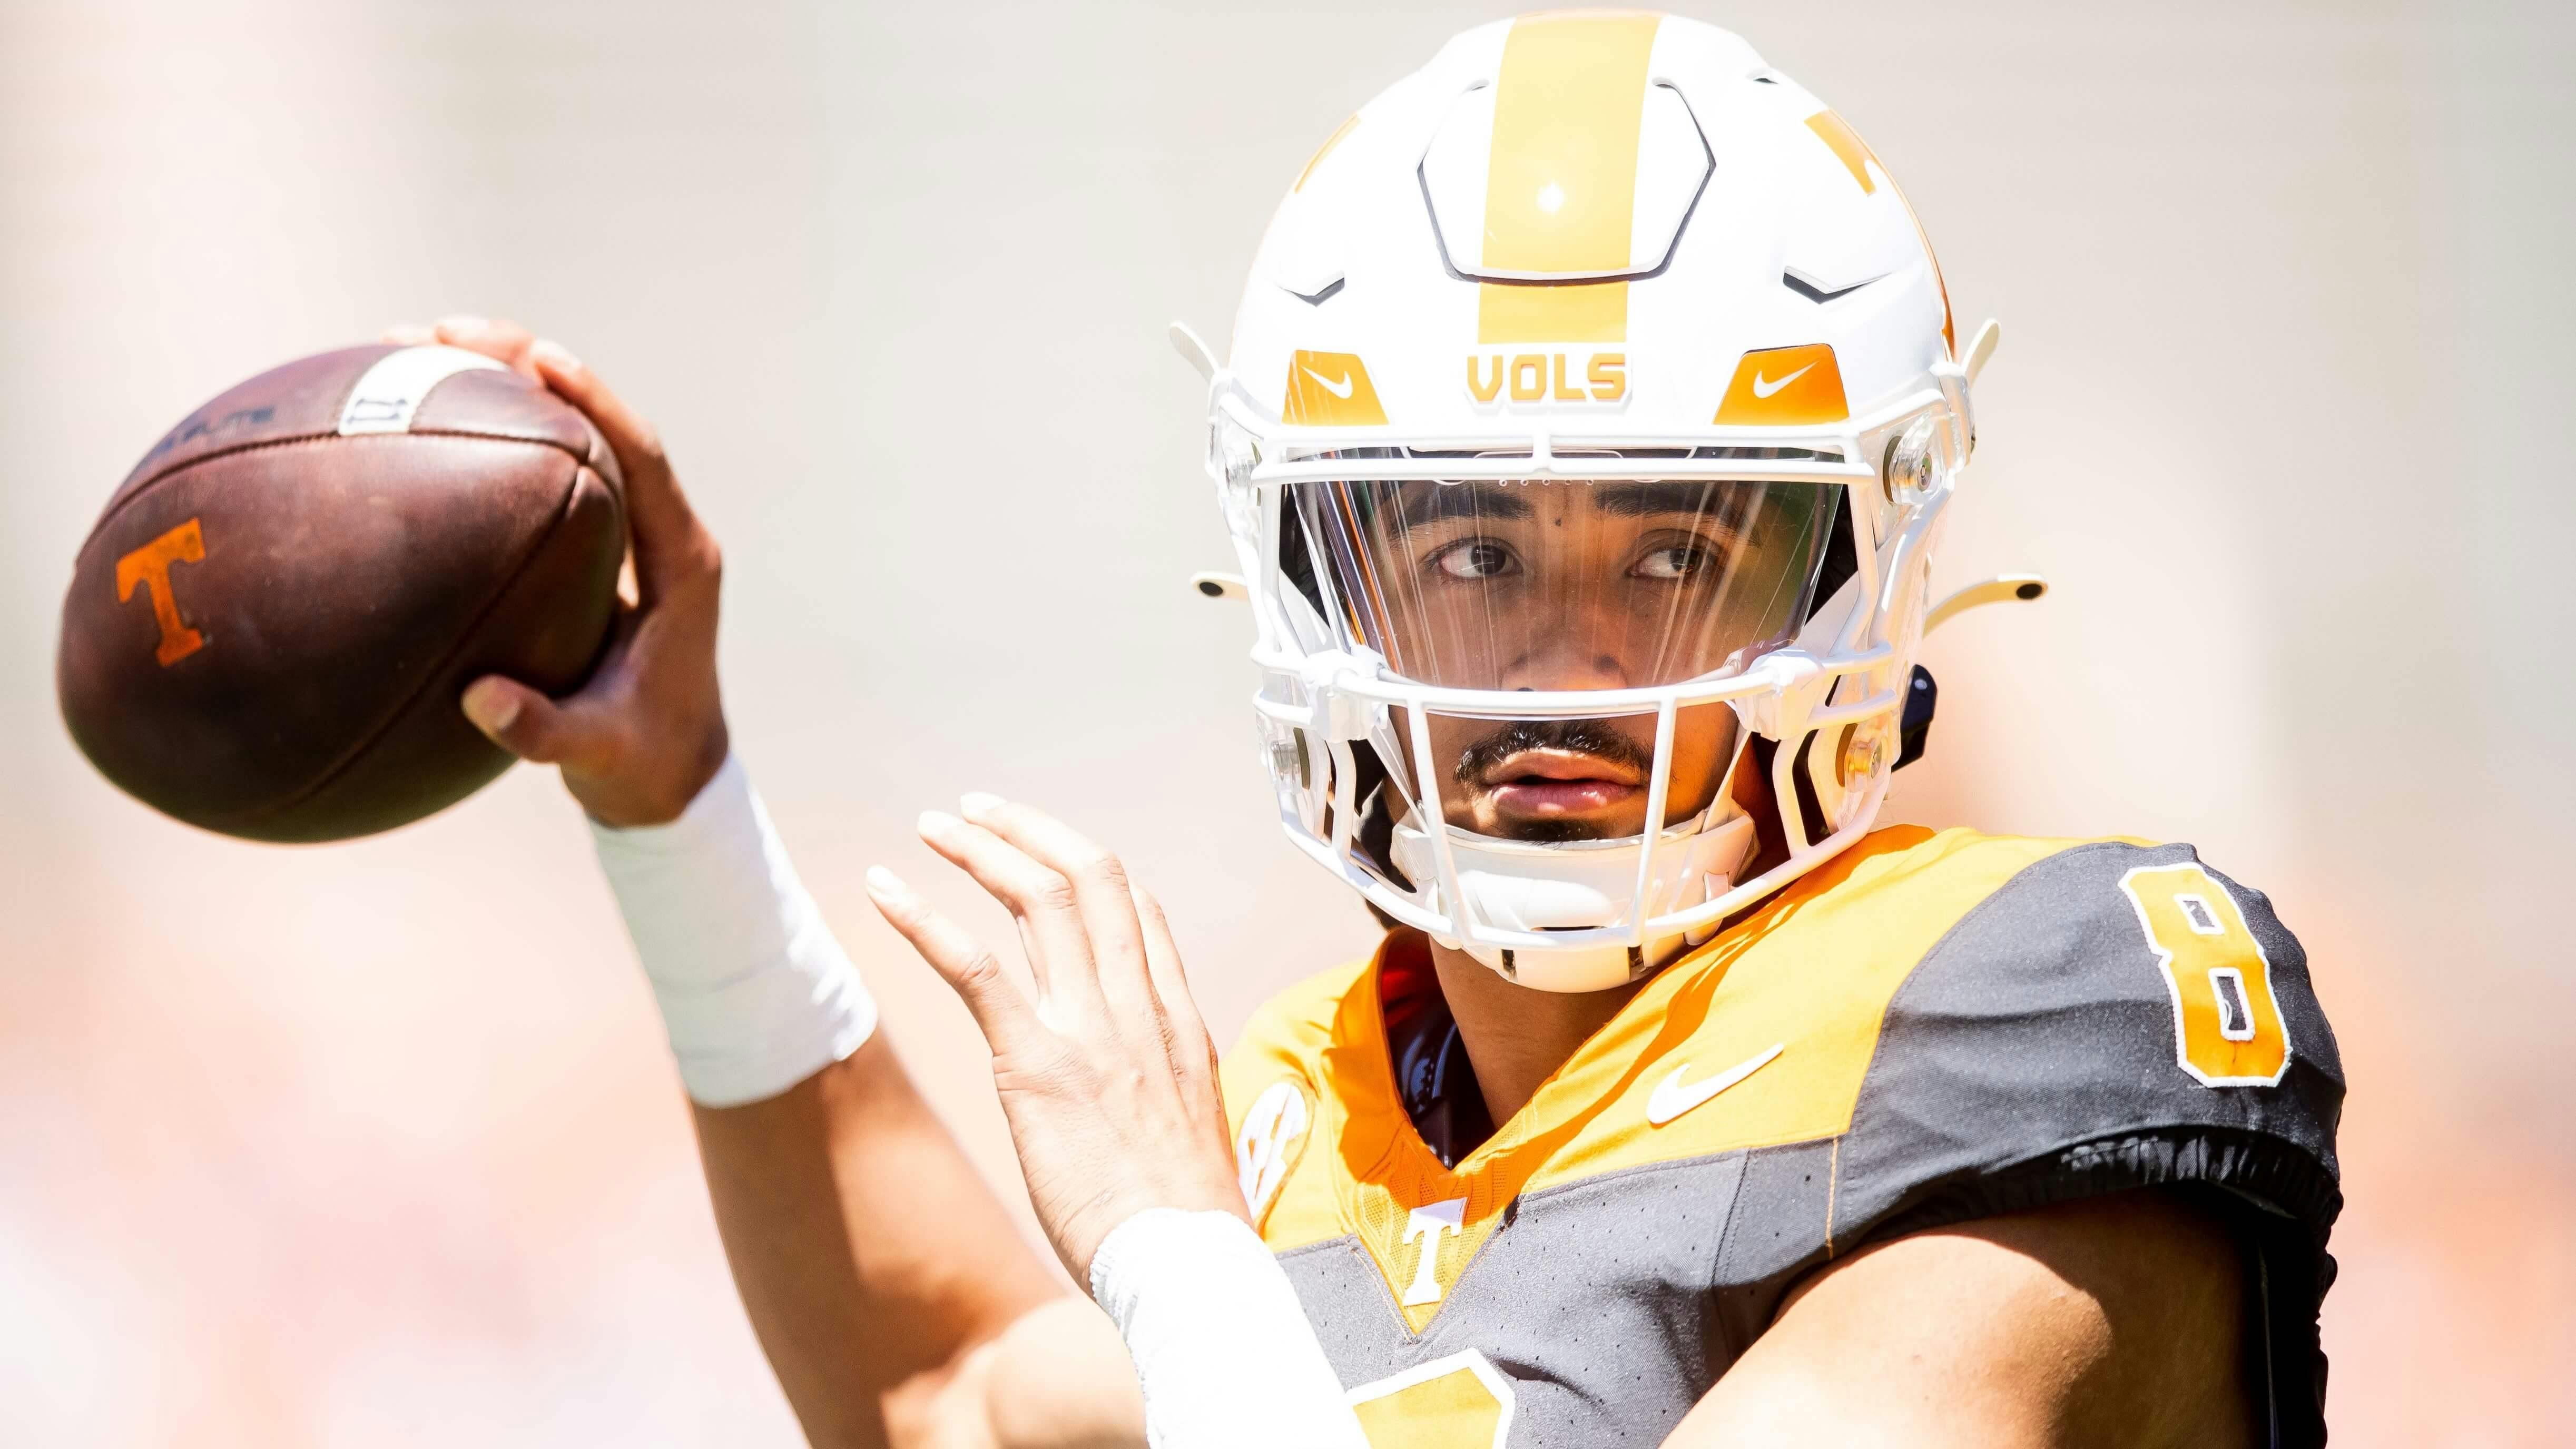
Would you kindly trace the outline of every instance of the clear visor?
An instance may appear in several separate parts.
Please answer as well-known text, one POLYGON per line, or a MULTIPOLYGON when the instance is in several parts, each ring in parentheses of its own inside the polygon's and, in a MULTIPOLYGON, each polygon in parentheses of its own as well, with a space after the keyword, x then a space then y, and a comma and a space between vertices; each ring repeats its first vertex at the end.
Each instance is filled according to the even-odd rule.
POLYGON ((1794 637, 1808 610, 1837 484, 1784 481, 1553 479, 1292 484, 1288 502, 1329 569, 1345 639, 1377 652, 1402 679, 1434 687, 1502 691, 1589 691, 1646 688, 1732 674, 1794 637))
MULTIPOLYGON (((1563 480, 1349 481, 1287 485, 1302 544, 1321 559, 1336 622, 1347 644, 1369 648, 1402 680, 1438 689, 1565 694, 1644 689, 1729 677, 1794 638, 1806 618, 1840 484, 1808 481, 1563 480)), ((1711 806, 1741 743, 1735 712, 1724 702, 1704 701, 1677 709, 1668 752, 1658 756, 1658 716, 1629 699, 1589 719, 1554 709, 1516 718, 1492 708, 1393 710, 1386 816, 1424 829, 1433 818, 1476 836, 1525 842, 1615 841, 1687 822, 1711 806)), ((1419 860, 1397 871, 1418 878, 1419 860)))

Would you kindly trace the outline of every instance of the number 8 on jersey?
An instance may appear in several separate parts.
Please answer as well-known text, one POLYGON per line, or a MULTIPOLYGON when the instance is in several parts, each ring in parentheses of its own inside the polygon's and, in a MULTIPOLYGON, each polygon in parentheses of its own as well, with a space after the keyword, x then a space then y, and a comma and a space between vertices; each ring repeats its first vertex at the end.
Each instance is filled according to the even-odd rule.
POLYGON ((2276 1085, 2292 1056, 2286 1028, 2272 992, 2269 961, 2229 890, 2199 866, 2188 863, 2132 869, 2121 880, 2163 973, 2175 1007, 2178 1065, 2206 1086, 2276 1085))

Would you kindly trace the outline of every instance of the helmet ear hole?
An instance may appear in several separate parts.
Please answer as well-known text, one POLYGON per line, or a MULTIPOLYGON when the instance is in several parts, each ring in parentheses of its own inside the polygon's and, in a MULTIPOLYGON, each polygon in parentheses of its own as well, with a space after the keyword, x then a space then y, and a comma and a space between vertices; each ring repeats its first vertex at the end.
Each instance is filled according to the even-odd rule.
POLYGON ((1832 519, 1827 528, 1826 541, 1807 611, 1807 619, 1812 619, 1832 600, 1843 585, 1857 573, 1857 552, 1849 509, 1844 506, 1845 487, 1829 490, 1832 519))
POLYGON ((1362 864, 1400 890, 1409 893, 1416 889, 1413 879, 1395 863, 1393 848, 1397 795, 1387 768, 1376 747, 1367 741, 1354 741, 1350 747, 1354 776, 1353 798, 1358 802, 1354 849, 1362 864))
POLYGON ((1918 663, 1911 670, 1905 701, 1902 708, 1900 732, 1901 750, 1891 769, 1901 769, 1923 757, 1937 706, 1937 686, 1930 671, 1918 663))
POLYGON ((1310 604, 1319 618, 1328 617, 1305 527, 1303 511, 1295 506, 1289 490, 1281 490, 1279 528, 1279 566, 1281 574, 1310 604))
POLYGON ((1749 734, 1745 755, 1737 767, 1733 791, 1735 800, 1753 820, 1756 835, 1755 868, 1786 858, 1789 853, 1784 812, 1779 808, 1772 788, 1773 770, 1779 743, 1761 734, 1749 734))
POLYGON ((1831 743, 1821 732, 1810 731, 1802 739, 1792 763, 1791 772, 1800 823, 1805 835, 1805 844, 1811 846, 1832 834, 1832 828, 1822 804, 1811 770, 1820 739, 1829 747, 1831 743))

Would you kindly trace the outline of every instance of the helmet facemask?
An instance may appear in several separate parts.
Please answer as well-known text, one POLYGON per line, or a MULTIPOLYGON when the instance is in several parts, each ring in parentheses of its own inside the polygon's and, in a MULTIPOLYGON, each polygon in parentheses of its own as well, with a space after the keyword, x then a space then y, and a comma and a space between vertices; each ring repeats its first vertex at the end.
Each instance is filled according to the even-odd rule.
POLYGON ((1757 835, 1730 788, 1747 731, 1737 699, 1768 688, 1751 670, 1793 643, 1808 624, 1846 488, 1819 478, 1576 476, 1536 478, 1328 478, 1276 487, 1274 578, 1309 647, 1296 684, 1276 675, 1263 712, 1291 831, 1332 852, 1380 908, 1528 984, 1578 991, 1622 984, 1711 932, 1715 916, 1657 934, 1653 924, 1733 894, 1757 835))

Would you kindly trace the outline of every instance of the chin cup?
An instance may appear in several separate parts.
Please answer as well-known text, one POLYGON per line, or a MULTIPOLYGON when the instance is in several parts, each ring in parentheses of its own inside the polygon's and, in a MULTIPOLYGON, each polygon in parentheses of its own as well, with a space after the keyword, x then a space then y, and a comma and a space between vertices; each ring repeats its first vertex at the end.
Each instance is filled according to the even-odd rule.
MULTIPOLYGON (((1446 838, 1463 899, 1454 910, 1442 901, 1435 906, 1456 922, 1516 933, 1595 930, 1665 916, 1725 895, 1755 847, 1754 821, 1728 803, 1729 815, 1713 821, 1704 816, 1664 831, 1656 847, 1657 874, 1647 882, 1643 910, 1635 910, 1644 837, 1601 841, 1529 842, 1501 840, 1450 827, 1446 838)), ((1501 946, 1480 940, 1434 937, 1522 985, 1555 992, 1582 992, 1614 988, 1644 976, 1716 933, 1716 921, 1700 929, 1635 945, 1501 946)), ((1392 845, 1396 865, 1414 879, 1437 883, 1440 877, 1432 839, 1414 824, 1398 824, 1392 845)))

